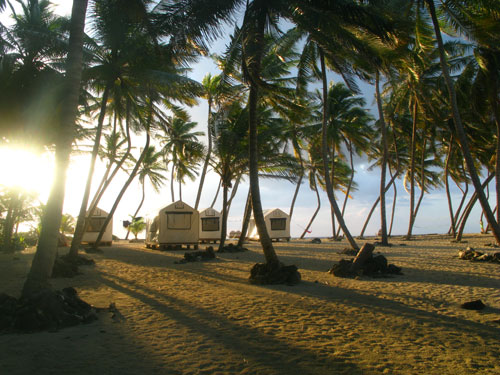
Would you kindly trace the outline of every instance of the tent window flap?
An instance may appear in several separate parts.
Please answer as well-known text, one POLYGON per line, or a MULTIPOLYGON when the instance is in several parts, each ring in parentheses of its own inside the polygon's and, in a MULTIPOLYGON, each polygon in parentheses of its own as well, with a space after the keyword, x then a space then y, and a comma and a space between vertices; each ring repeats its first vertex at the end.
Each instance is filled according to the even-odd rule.
POLYGON ((167 220, 167 229, 187 230, 191 229, 191 221, 192 213, 184 212, 166 212, 167 220))
POLYGON ((219 218, 203 218, 201 219, 202 225, 202 231, 218 231, 219 229, 219 218))
POLYGON ((271 223, 271 230, 281 231, 286 230, 286 218, 272 218, 270 219, 271 223))

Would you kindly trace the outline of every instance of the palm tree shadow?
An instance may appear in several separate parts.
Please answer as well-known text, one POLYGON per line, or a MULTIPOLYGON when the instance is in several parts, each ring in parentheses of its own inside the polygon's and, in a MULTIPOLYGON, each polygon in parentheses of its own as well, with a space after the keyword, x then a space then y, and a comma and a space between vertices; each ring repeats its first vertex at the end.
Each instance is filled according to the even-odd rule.
MULTIPOLYGON (((123 293, 137 300, 155 310, 163 316, 178 323, 192 331, 197 332, 228 351, 238 351, 241 356, 248 359, 252 363, 256 363, 259 368, 263 367, 275 374, 302 374, 337 373, 362 374, 363 372, 356 364, 349 362, 344 358, 328 356, 321 356, 314 352, 298 347, 292 346, 277 338, 244 324, 236 324, 225 316, 204 308, 193 302, 189 302, 145 287, 115 275, 102 272, 99 276, 99 282, 116 291, 123 293)), ((175 369, 176 364, 172 361, 171 366, 175 369)), ((241 371, 247 366, 242 365, 241 371)))

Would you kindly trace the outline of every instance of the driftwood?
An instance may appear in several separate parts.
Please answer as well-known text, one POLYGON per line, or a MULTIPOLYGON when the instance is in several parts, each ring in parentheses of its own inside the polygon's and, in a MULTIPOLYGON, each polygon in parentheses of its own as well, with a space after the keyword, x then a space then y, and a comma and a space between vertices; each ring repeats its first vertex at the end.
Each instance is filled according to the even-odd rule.
POLYGON ((353 261, 350 267, 350 272, 355 273, 357 273, 363 266, 366 261, 372 257, 372 254, 375 248, 375 246, 374 245, 369 243, 365 243, 359 251, 353 261))
POLYGON ((467 249, 463 251, 459 251, 458 257, 463 260, 489 262, 496 263, 500 264, 500 252, 499 252, 492 254, 484 253, 476 250, 471 247, 468 247, 467 249))

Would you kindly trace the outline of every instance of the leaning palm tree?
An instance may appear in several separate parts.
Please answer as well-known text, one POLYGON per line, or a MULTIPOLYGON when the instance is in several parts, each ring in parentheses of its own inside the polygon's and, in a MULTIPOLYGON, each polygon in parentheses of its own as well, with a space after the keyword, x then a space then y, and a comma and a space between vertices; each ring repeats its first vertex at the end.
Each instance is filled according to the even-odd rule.
MULTIPOLYGON (((163 173, 167 171, 163 162, 163 153, 156 151, 154 146, 150 146, 145 155, 137 175, 138 175, 138 179, 141 185, 142 195, 140 202, 135 212, 132 216, 132 223, 136 219, 145 199, 145 191, 146 181, 148 179, 155 192, 159 193, 162 186, 164 185, 166 178, 163 173)), ((125 239, 128 239, 130 229, 129 227, 125 239)))
POLYGON ((23 288, 22 296, 26 298, 43 289, 50 288, 48 281, 51 275, 56 253, 59 229, 65 192, 66 172, 69 165, 69 159, 74 133, 78 104, 78 100, 81 78, 83 38, 87 0, 74 0, 72 10, 69 47, 66 65, 65 92, 60 121, 60 130, 56 145, 56 169, 54 175, 54 181, 42 221, 42 229, 32 265, 23 288))
MULTIPOLYGON (((470 151, 469 144, 457 102, 457 97, 453 82, 449 72, 448 61, 445 52, 443 40, 434 2, 434 0, 425 0, 431 17, 439 52, 439 56, 443 74, 446 84, 450 101, 451 109, 459 143, 476 193, 481 204, 483 211, 495 237, 497 243, 500 243, 500 226, 494 215, 492 210, 481 186, 481 182, 472 156, 470 151)), ((478 5, 475 1, 473 7, 478 5)), ((484 4, 478 4, 484 6, 484 4)))
POLYGON ((121 149, 128 140, 122 136, 123 135, 114 128, 110 134, 104 134, 104 142, 100 149, 98 154, 101 161, 105 163, 105 171, 97 188, 89 206, 89 211, 93 211, 98 204, 102 196, 118 171, 122 168, 123 163, 128 158, 128 152, 121 149))
MULTIPOLYGON (((93 209, 88 210, 88 204, 95 166, 100 146, 101 136, 105 118, 109 109, 108 103, 112 98, 116 101, 126 85, 131 74, 127 69, 138 50, 131 48, 133 38, 137 38, 138 30, 144 30, 148 21, 145 6, 141 0, 123 0, 116 2, 111 2, 100 0, 95 0, 91 9, 91 22, 94 32, 94 39, 91 47, 93 51, 93 64, 83 71, 83 77, 88 88, 100 95, 97 108, 98 116, 90 164, 79 214, 73 239, 70 250, 70 255, 74 258, 78 253, 82 237, 87 225, 86 217, 92 215, 93 209)), ((115 109, 119 105, 115 102, 115 109)))

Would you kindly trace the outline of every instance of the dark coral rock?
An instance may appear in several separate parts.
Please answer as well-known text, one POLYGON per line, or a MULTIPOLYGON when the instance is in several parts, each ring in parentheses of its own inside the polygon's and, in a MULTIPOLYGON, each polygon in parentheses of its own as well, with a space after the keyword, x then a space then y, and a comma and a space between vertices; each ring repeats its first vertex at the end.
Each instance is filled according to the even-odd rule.
POLYGON ((465 309, 472 310, 481 310, 485 308, 487 306, 480 300, 476 300, 468 302, 462 304, 461 307, 465 309))
POLYGON ((294 265, 285 266, 281 264, 256 263, 251 270, 249 279, 250 283, 255 284, 263 285, 280 284, 295 285, 299 283, 301 279, 301 275, 298 271, 298 268, 294 265))
POLYGON ((249 250, 247 248, 230 243, 230 244, 218 249, 217 252, 220 253, 231 253, 244 252, 249 250))
POLYGON ((192 262, 203 261, 207 260, 214 259, 216 258, 214 250, 212 246, 208 246, 205 251, 187 252, 184 255, 184 259, 176 263, 183 263, 192 262))

